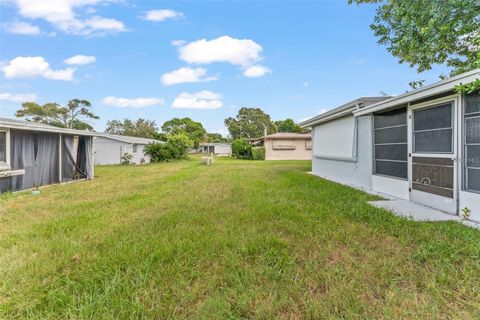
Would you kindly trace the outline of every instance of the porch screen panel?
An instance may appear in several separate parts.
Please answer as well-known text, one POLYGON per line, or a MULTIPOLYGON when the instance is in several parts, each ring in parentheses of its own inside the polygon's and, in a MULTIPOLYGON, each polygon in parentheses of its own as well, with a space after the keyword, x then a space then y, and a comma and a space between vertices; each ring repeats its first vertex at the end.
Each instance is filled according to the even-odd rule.
POLYGON ((408 169, 407 122, 407 111, 406 107, 396 109, 374 115, 374 174, 404 179, 407 179, 408 169))
POLYGON ((413 114, 413 150, 417 153, 453 153, 453 105, 450 103, 445 104, 425 109, 416 110, 413 114))
POLYGON ((353 156, 353 151, 355 139, 355 117, 352 115, 330 121, 319 125, 314 128, 313 151, 314 156, 321 158, 344 159, 351 159, 353 156))
POLYGON ((0 162, 5 162, 7 161, 6 156, 6 132, 2 131, 0 131, 0 162))
POLYGON ((464 189, 469 191, 480 192, 480 94, 469 94, 465 96, 464 128, 464 160, 465 158, 464 167, 464 189))

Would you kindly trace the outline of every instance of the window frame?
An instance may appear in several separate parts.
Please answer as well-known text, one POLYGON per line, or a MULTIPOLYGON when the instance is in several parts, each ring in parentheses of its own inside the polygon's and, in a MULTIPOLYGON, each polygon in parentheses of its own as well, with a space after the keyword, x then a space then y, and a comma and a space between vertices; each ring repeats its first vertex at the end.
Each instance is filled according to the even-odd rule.
POLYGON ((0 161, 0 171, 8 171, 11 169, 10 158, 10 130, 5 128, 6 129, 0 128, 0 132, 4 132, 6 133, 5 138, 5 161, 0 161))
POLYGON ((468 187, 468 170, 471 169, 476 170, 480 170, 480 168, 472 167, 474 168, 468 166, 468 154, 467 147, 474 145, 480 145, 480 143, 472 143, 468 144, 466 135, 467 131, 466 123, 467 119, 477 118, 480 117, 480 111, 467 113, 466 110, 466 94, 462 98, 463 101, 462 106, 463 106, 462 111, 462 121, 461 119, 462 127, 462 147, 461 149, 463 154, 462 169, 462 174, 463 180, 462 187, 462 191, 471 193, 480 194, 480 190, 470 189, 468 187))
POLYGON ((437 154, 446 155, 451 155, 455 153, 455 114, 454 101, 448 100, 444 102, 440 102, 424 107, 416 107, 411 111, 412 119, 412 126, 411 130, 412 138, 412 153, 419 154, 433 155, 437 154), (444 105, 450 105, 451 115, 450 123, 450 127, 439 128, 422 130, 415 130, 415 111, 422 111, 442 106, 444 105), (450 151, 446 152, 432 151, 416 151, 416 142, 415 133, 420 132, 426 132, 441 131, 444 130, 451 130, 451 140, 450 151))
POLYGON ((408 106, 404 105, 397 108, 394 108, 383 111, 378 112, 373 114, 372 121, 372 143, 373 175, 397 180, 408 181, 409 172, 408 159, 408 106), (405 145, 407 148, 407 157, 405 161, 401 160, 379 159, 376 158, 376 146, 383 146, 385 145, 405 145), (403 127, 407 128, 406 142, 386 143, 376 143, 375 138, 375 133, 382 130, 395 128, 399 128, 403 127), (405 124, 397 124, 389 126, 379 128, 375 128, 375 115, 379 115, 385 113, 393 111, 399 109, 405 109, 405 124), (401 177, 379 173, 376 172, 376 161, 385 162, 390 162, 403 163, 407 165, 407 173, 406 177, 401 177))

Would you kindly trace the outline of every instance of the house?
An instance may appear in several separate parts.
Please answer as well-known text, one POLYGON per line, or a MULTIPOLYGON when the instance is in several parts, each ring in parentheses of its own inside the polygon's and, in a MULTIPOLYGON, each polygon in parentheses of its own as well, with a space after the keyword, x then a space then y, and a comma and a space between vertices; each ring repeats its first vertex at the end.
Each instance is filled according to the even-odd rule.
POLYGON ((95 157, 94 158, 96 165, 103 165, 122 164, 122 157, 126 154, 132 155, 131 163, 137 164, 148 163, 150 162, 150 156, 144 153, 144 147, 150 143, 165 143, 159 140, 144 138, 118 135, 103 133, 97 133, 97 138, 95 139, 93 148, 95 157))
POLYGON ((391 98, 379 97, 358 99, 301 123, 301 127, 312 128, 313 144, 312 173, 316 175, 342 183, 422 204, 449 213, 458 214, 462 211, 470 211, 470 220, 480 221, 480 93, 460 94, 455 91, 456 85, 469 83, 480 77, 480 68, 391 98))
POLYGON ((19 120, 0 118, 0 192, 15 191, 57 183, 83 179, 92 179, 94 171, 92 146, 95 133, 92 132, 59 128, 44 124, 19 120))
POLYGON ((200 143, 198 148, 193 151, 193 152, 202 153, 213 153, 218 156, 231 156, 232 152, 231 144, 229 143, 200 143))
POLYGON ((263 145, 265 148, 265 160, 310 160, 312 157, 312 149, 311 134, 307 133, 303 134, 299 133, 274 133, 276 134, 267 135, 257 140, 253 145, 263 145))

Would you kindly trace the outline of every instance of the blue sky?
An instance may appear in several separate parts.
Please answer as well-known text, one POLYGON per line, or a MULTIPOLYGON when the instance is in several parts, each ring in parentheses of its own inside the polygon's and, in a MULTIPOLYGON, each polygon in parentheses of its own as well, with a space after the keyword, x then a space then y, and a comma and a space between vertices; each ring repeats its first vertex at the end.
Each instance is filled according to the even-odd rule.
POLYGON ((223 119, 236 115, 240 107, 260 107, 275 120, 290 118, 299 121, 361 96, 376 96, 382 91, 392 95, 406 92, 409 81, 423 79, 428 83, 437 81, 439 73, 448 72, 442 65, 420 75, 406 64, 399 64, 383 46, 379 46, 369 27, 375 12, 375 5, 348 5, 346 1, 183 1, 179 2, 90 0, 12 0, 1 3, 0 66, 0 116, 12 118, 23 100, 34 100, 39 103, 54 102, 62 104, 73 98, 87 99, 93 103, 93 111, 102 118, 93 123, 96 130, 104 130, 106 120, 141 117, 155 120, 158 125, 174 117, 188 117, 202 122, 208 131, 226 134, 223 119))

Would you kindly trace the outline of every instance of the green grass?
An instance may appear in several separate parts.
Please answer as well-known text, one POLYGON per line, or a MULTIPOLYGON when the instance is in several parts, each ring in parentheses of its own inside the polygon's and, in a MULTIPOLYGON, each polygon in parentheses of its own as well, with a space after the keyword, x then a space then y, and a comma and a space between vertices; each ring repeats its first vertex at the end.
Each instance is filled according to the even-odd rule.
POLYGON ((420 223, 397 217, 381 209, 373 208, 366 203, 373 196, 309 175, 309 162, 296 161, 280 162, 220 160, 210 167, 201 165, 198 159, 176 163, 140 166, 114 166, 96 167, 95 180, 45 188, 36 196, 26 192, 0 197, 0 318, 73 319, 262 319, 455 318, 480 319, 480 232, 453 222, 420 223))

